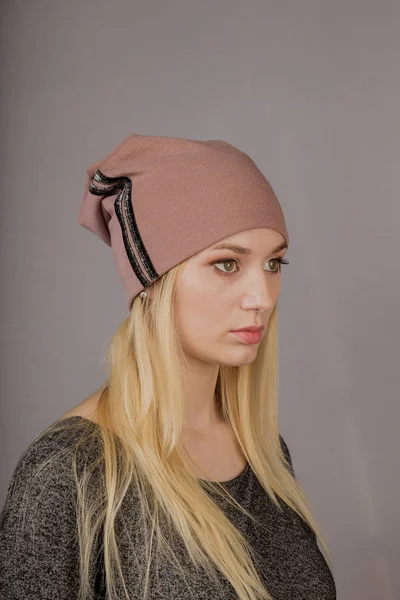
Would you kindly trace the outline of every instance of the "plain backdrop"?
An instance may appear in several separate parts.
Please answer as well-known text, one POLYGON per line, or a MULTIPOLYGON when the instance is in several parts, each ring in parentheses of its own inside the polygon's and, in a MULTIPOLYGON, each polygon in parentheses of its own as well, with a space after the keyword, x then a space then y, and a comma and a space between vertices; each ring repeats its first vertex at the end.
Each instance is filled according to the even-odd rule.
POLYGON ((271 183, 284 209, 291 242, 282 278, 279 319, 279 408, 281 432, 291 450, 294 466, 331 550, 339 600, 393 600, 400 598, 399 451, 399 396, 400 278, 399 274, 400 42, 400 4, 393 0, 195 0, 90 1, 80 0, 8 0, 1 3, 1 237, 1 494, 4 501, 10 477, 22 452, 38 433, 102 384, 105 344, 128 312, 110 248, 77 223, 87 166, 108 153, 130 133, 225 140, 251 155, 271 183))

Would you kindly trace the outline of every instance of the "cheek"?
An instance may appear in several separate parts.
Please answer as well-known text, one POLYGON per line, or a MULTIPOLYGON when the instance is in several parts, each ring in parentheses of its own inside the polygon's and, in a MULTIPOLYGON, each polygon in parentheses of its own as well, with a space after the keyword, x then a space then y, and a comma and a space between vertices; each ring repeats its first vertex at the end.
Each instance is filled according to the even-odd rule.
POLYGON ((216 296, 215 291, 211 292, 198 289, 190 289, 186 288, 185 293, 181 294, 177 303, 177 322, 179 330, 182 336, 187 339, 195 335, 197 339, 208 339, 216 337, 227 328, 226 319, 226 311, 223 307, 224 303, 216 296))

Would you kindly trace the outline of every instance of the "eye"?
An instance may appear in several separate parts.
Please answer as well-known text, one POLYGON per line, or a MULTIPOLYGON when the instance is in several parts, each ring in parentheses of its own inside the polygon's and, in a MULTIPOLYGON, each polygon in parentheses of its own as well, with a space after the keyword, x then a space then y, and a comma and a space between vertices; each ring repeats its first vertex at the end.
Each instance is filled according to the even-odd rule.
MULTIPOLYGON (((216 266, 222 275, 226 276, 237 271, 233 271, 235 270, 221 271, 216 265, 233 264, 239 265, 241 262, 236 259, 226 258, 212 263, 211 264, 216 266)), ((275 263, 277 266, 276 270, 275 268, 269 272, 276 273, 281 272, 281 264, 288 264, 290 262, 280 257, 273 257, 266 262, 271 263, 275 263)))

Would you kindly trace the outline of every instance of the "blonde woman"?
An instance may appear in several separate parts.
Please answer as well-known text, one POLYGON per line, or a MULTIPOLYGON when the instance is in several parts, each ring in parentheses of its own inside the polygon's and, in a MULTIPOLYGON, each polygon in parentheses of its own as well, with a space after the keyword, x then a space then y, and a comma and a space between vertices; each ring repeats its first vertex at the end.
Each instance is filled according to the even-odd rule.
POLYGON ((330 555, 295 473, 287 445, 279 433, 277 398, 277 306, 289 237, 281 206, 269 182, 248 155, 222 140, 202 141, 130 134, 106 157, 90 166, 78 222, 110 246, 126 293, 129 313, 111 339, 107 349, 105 382, 100 388, 42 432, 26 449, 13 472, 0 522, 0 597, 9 600, 86 600, 103 597, 112 600, 209 600, 222 599, 259 600, 332 600, 337 597, 333 575, 317 543, 330 555))

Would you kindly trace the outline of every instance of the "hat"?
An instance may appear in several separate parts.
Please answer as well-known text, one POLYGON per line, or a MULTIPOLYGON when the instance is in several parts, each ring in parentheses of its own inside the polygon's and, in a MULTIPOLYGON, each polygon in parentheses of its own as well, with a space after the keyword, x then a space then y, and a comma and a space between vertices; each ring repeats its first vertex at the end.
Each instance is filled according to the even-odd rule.
POLYGON ((135 296, 174 266, 221 240, 242 231, 257 228, 270 228, 282 234, 288 246, 289 239, 281 206, 270 184, 249 156, 226 142, 219 140, 201 141, 170 137, 129 134, 108 156, 88 166, 84 195, 77 222, 96 235, 112 249, 115 263, 125 291, 129 312, 135 296))

